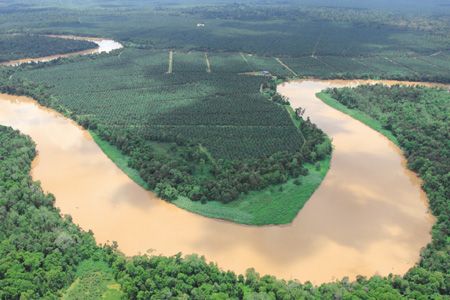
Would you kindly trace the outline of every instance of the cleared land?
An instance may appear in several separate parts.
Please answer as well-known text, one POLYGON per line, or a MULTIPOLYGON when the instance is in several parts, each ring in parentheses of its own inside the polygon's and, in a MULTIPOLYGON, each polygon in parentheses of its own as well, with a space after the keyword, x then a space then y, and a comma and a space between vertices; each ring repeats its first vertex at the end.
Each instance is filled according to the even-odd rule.
POLYGON ((173 72, 173 51, 169 51, 168 69, 167 73, 170 74, 173 72))
POLYGON ((296 72, 294 72, 291 68, 278 58, 275 58, 275 60, 287 70, 294 76, 298 76, 296 72))
POLYGON ((205 60, 207 67, 206 71, 209 73, 211 73, 211 67, 210 62, 208 57, 208 53, 205 53, 205 60))

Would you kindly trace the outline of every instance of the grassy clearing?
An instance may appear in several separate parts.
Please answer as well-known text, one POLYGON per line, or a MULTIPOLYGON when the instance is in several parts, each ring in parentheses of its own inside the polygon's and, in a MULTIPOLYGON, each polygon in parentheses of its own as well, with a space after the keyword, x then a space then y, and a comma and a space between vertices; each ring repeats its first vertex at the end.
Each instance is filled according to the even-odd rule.
POLYGON ((120 286, 114 279, 112 270, 106 263, 92 260, 86 260, 80 264, 77 270, 77 278, 72 284, 64 293, 61 299, 66 300, 82 299, 84 300, 97 299, 116 300, 123 299, 123 294, 120 286))
POLYGON ((324 92, 319 92, 316 96, 328 105, 350 116, 382 134, 398 146, 399 146, 398 140, 396 138, 392 133, 392 132, 383 128, 380 122, 372 118, 366 114, 358 110, 351 109, 345 106, 334 99, 331 96, 324 92))
MULTIPOLYGON (((292 121, 298 129, 299 127, 300 129, 301 123, 302 121, 298 118, 297 118, 294 110, 291 105, 286 105, 285 107, 288 112, 290 117, 292 121)), ((304 140, 304 137, 303 138, 304 140)))
POLYGON ((173 50, 169 51, 169 56, 168 69, 167 74, 171 74, 173 70, 173 51, 171 51, 173 50))

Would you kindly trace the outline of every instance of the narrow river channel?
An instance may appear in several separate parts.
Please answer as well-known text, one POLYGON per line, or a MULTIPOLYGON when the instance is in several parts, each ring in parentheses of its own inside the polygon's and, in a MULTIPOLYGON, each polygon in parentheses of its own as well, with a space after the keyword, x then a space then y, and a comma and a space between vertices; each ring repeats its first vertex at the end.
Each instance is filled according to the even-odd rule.
POLYGON ((333 109, 316 98, 315 93, 327 87, 352 85, 356 82, 303 81, 286 83, 278 88, 280 92, 289 97, 293 106, 306 108, 306 114, 333 139, 334 151, 330 170, 324 181, 290 225, 253 227, 207 218, 187 212, 157 198, 154 194, 143 189, 131 180, 107 158, 87 132, 72 121, 50 110, 40 106, 32 99, 0 94, 0 124, 10 126, 32 137, 37 145, 38 155, 33 165, 32 177, 41 182, 44 190, 55 194, 56 204, 63 214, 69 214, 84 230, 92 230, 98 242, 117 241, 120 249, 128 256, 149 251, 155 254, 171 255, 181 252, 185 254, 197 253, 218 264, 221 268, 241 273, 252 266, 261 274, 271 274, 281 278, 320 283, 348 276, 353 280, 357 274, 369 275, 403 274, 418 261, 420 250, 431 240, 430 231, 434 220, 427 210, 427 200, 416 175, 407 170, 401 151, 383 136, 348 116, 333 109))

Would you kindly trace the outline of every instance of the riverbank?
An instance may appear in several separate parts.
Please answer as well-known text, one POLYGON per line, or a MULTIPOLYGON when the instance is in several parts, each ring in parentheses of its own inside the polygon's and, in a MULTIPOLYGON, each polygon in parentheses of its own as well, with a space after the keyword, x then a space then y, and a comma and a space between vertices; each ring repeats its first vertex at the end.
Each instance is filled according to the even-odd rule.
POLYGON ((351 109, 340 103, 334 99, 328 94, 325 92, 320 92, 316 94, 317 98, 321 100, 328 105, 346 114, 368 126, 378 132, 382 134, 391 141, 399 147, 400 147, 399 143, 397 139, 392 132, 383 128, 381 123, 362 112, 354 109, 351 109))
POLYGON ((72 121, 51 110, 39 106, 32 100, 11 96, 1 101, 0 123, 16 128, 31 136, 36 143, 39 156, 34 164, 32 173, 34 180, 40 180, 44 190, 52 192, 56 197, 55 205, 64 214, 71 215, 74 222, 86 230, 92 230, 98 243, 117 240, 120 251, 130 256, 152 249, 153 254, 173 255, 179 252, 203 255, 223 268, 241 273, 251 266, 263 274, 272 274, 280 278, 293 278, 319 283, 347 276, 352 280, 358 275, 386 275, 390 273, 402 274, 417 262, 421 248, 430 241, 429 231, 431 224, 427 216, 419 184, 406 175, 400 153, 386 143, 385 138, 352 118, 347 117, 318 100, 315 96, 326 83, 307 82, 312 88, 291 83, 280 88, 282 93, 290 94, 293 107, 306 107, 306 114, 333 138, 334 149, 331 167, 323 182, 289 225, 277 226, 246 226, 193 214, 161 200, 139 186, 121 171, 104 153, 88 134, 72 121), (365 261, 362 269, 360 261, 365 261))
MULTIPOLYGON (((330 167, 330 162, 331 158, 327 157, 325 160, 318 162, 318 165, 307 164, 308 175, 295 179, 291 179, 283 184, 272 186, 259 191, 253 191, 242 195, 236 200, 229 203, 223 203, 216 201, 210 201, 203 204, 199 201, 193 201, 184 197, 178 197, 176 200, 169 202, 179 207, 186 210, 206 217, 225 220, 241 224, 250 225, 269 225, 273 224, 278 225, 291 223, 295 218, 298 213, 321 183, 330 167)), ((129 158, 113 145, 102 139, 94 132, 91 129, 90 133, 94 140, 108 157, 131 179, 142 187, 148 190, 148 186, 140 176, 138 171, 128 166, 129 158)))
POLYGON ((149 189, 148 185, 145 182, 140 176, 138 171, 128 166, 129 157, 123 154, 118 148, 104 140, 96 133, 92 130, 88 130, 93 139, 110 160, 115 163, 117 167, 118 167, 131 179, 136 183, 145 189, 149 189))

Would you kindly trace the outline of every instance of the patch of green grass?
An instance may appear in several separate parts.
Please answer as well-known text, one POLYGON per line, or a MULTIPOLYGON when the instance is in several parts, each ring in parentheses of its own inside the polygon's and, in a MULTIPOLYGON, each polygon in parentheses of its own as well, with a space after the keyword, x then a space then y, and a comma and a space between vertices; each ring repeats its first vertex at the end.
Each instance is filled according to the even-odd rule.
POLYGON ((359 111, 360 110, 351 109, 347 107, 331 97, 330 95, 325 92, 321 92, 316 94, 316 96, 328 105, 350 116, 382 134, 395 144, 400 147, 399 143, 397 139, 392 132, 388 130, 383 128, 382 124, 378 121, 372 118, 363 112, 359 111))
POLYGON ((204 204, 192 201, 186 198, 179 198, 172 202, 177 206, 187 210, 204 216, 232 221, 238 223, 252 225, 287 224, 293 221, 300 210, 319 186, 326 174, 330 166, 330 157, 320 163, 320 170, 316 170, 315 166, 311 165, 306 166, 309 172, 308 176, 300 177, 300 185, 295 184, 296 179, 292 179, 285 183, 280 185, 269 187, 260 191, 253 191, 241 196, 239 199, 227 204, 215 201, 211 201, 204 204))
POLYGON ((114 279, 113 272, 109 266, 104 262, 90 260, 86 260, 81 263, 77 270, 77 278, 72 284, 64 293, 62 297, 63 300, 72 300, 79 299, 81 300, 98 299, 117 300, 122 299, 123 294, 119 284, 114 279))
MULTIPOLYGON (((320 162, 320 170, 316 170, 315 165, 305 165, 309 172, 307 176, 299 177, 300 184, 296 184, 296 179, 292 179, 283 184, 269 187, 260 191, 253 191, 243 195, 238 199, 227 204, 216 201, 210 201, 204 204, 198 201, 196 202, 184 197, 180 197, 171 203, 186 210, 208 217, 222 219, 238 223, 252 225, 287 224, 293 221, 299 211, 319 186, 326 174, 330 166, 330 156, 328 158, 320 162)), ((94 140, 108 157, 125 173, 134 181, 141 186, 148 189, 147 185, 136 170, 128 166, 128 157, 120 152, 120 150, 103 140, 95 133, 95 132, 89 131, 94 140)))

